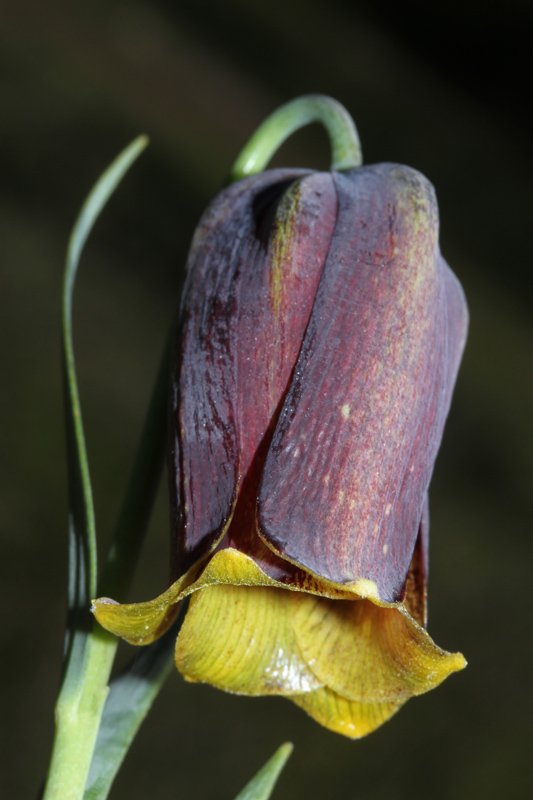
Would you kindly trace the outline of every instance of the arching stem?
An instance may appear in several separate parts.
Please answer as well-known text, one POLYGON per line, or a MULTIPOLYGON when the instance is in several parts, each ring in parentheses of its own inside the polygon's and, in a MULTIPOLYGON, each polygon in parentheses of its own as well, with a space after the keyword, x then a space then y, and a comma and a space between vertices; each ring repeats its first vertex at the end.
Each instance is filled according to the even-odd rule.
POLYGON ((262 171, 285 140, 296 131, 309 124, 317 122, 324 126, 329 137, 331 148, 331 170, 341 171, 359 167, 362 162, 361 146, 356 127, 350 115, 341 104, 328 96, 320 95, 305 95, 283 105, 266 118, 253 134, 237 158, 231 170, 230 181, 236 181, 262 171))

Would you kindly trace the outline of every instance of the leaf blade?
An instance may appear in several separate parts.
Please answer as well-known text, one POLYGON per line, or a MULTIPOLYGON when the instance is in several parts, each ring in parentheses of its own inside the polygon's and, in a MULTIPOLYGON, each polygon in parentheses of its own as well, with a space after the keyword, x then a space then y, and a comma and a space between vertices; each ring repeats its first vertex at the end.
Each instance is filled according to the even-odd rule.
POLYGON ((91 597, 95 594, 97 579, 97 557, 95 517, 92 490, 76 371, 72 329, 72 311, 75 280, 84 246, 97 218, 129 168, 148 144, 147 137, 141 136, 133 141, 112 163, 96 182, 84 203, 73 227, 67 250, 62 293, 62 353, 69 494, 69 512, 68 619, 64 655, 65 673, 63 684, 67 692, 72 683, 77 684, 82 670, 88 626, 84 622, 91 597))
POLYGON ((273 755, 256 774, 252 779, 239 793, 234 800, 268 800, 285 765, 293 750, 293 744, 288 742, 281 745, 273 755))

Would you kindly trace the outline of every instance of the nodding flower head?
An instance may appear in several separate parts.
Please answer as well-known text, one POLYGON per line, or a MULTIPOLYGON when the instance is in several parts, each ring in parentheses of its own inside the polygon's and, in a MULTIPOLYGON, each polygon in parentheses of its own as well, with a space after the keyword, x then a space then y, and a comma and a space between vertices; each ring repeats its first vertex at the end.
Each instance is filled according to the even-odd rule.
POLYGON ((144 603, 121 605, 104 598, 94 602, 95 615, 104 627, 134 644, 147 644, 162 634, 175 618, 178 602, 190 595, 190 603, 176 645, 176 667, 187 680, 207 683, 243 695, 284 695, 329 729, 355 739, 377 728, 410 697, 429 691, 466 664, 461 654, 442 651, 426 633, 427 493, 465 340, 468 313, 461 287, 439 252, 437 207, 433 188, 421 174, 405 166, 382 164, 339 172, 270 170, 231 185, 213 200, 196 230, 190 253, 173 368, 170 461, 174 534, 173 583, 160 597, 144 603))

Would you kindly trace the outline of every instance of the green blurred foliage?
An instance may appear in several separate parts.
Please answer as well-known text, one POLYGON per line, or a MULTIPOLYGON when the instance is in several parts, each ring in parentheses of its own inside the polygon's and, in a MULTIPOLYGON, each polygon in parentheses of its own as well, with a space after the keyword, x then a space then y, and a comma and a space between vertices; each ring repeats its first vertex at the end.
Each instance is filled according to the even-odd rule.
MULTIPOLYGON (((533 699, 531 688, 531 506, 532 442, 531 323, 527 293, 530 265, 531 127, 526 115, 525 70, 531 32, 531 5, 524 2, 404 4, 331 0, 193 2, 82 2, 20 0, 0 5, 0 113, 1 371, 2 529, 1 533, 2 713, 0 792, 5 798, 34 797, 48 760, 60 666, 66 583, 66 496, 59 359, 60 280, 67 237, 80 203, 102 168, 140 131, 150 134, 152 146, 124 182, 100 221, 84 257, 75 306, 75 335, 101 546, 105 546, 124 485, 168 325, 176 312, 185 256, 194 225, 250 131, 278 104, 306 91, 331 93, 352 111, 361 133, 366 161, 400 161, 420 169, 435 183, 440 204, 442 250, 465 286, 471 310, 471 335, 432 488, 430 631, 440 645, 464 651, 471 666, 430 695, 411 701, 399 715, 370 738, 354 744, 323 731, 284 700, 233 698, 172 676, 139 736, 116 783, 115 798, 231 798, 282 740, 292 740, 297 748, 276 793, 278 800, 304 797, 334 800, 525 798, 533 793, 529 752, 533 699)), ((163 489, 132 597, 140 599, 160 591, 167 576, 168 528, 165 493, 163 489)), ((276 163, 324 167, 328 151, 323 133, 310 129, 295 136, 283 149, 276 163)))

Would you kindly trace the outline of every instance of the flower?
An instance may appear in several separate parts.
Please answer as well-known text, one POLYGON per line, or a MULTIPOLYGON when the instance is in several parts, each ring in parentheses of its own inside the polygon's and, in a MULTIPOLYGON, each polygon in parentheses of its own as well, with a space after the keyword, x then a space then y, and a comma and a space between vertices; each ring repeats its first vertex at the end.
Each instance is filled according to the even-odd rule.
POLYGON ((468 313, 460 284, 438 252, 438 213, 433 188, 421 174, 405 166, 381 164, 343 172, 319 173, 300 170, 270 170, 232 185, 214 199, 196 230, 189 257, 172 391, 171 491, 174 526, 174 582, 167 591, 149 602, 121 605, 103 597, 92 606, 101 625, 134 644, 147 644, 162 634, 175 618, 179 601, 190 595, 190 604, 176 644, 176 667, 187 680, 205 682, 234 693, 286 696, 328 729, 356 739, 377 728, 410 697, 429 691, 466 664, 462 654, 440 650, 425 630, 428 532, 427 492, 465 340, 468 313))

